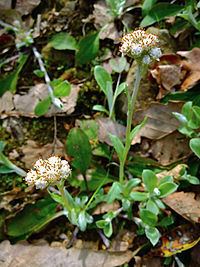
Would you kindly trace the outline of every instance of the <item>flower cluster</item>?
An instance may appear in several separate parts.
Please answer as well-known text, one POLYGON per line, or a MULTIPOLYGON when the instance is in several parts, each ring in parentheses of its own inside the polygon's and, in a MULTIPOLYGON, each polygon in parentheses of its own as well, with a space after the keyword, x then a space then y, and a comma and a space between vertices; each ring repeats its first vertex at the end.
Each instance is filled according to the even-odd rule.
POLYGON ((37 189, 42 189, 46 187, 51 184, 54 184, 62 179, 65 179, 70 175, 71 171, 70 167, 67 161, 65 160, 61 160, 59 157, 53 156, 45 160, 39 159, 35 164, 33 169, 28 172, 26 178, 25 176, 25 181, 26 181, 28 185, 35 185, 37 189))
POLYGON ((159 47, 158 46, 159 41, 157 36, 153 34, 149 34, 147 33, 143 30, 136 30, 132 32, 127 34, 122 38, 121 43, 120 51, 124 54, 129 56, 146 65, 150 64, 153 60, 159 59, 161 55, 161 51, 159 47))

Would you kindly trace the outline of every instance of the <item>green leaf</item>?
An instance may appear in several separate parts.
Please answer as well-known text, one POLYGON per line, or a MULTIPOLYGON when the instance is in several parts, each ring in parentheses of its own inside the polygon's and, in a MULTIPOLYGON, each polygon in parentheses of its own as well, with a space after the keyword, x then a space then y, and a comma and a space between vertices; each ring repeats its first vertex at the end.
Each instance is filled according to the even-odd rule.
POLYGON ((112 222, 111 222, 107 224, 106 224, 104 228, 103 229, 104 234, 109 238, 112 234, 113 233, 112 222))
POLYGON ((179 5, 169 3, 165 2, 167 3, 159 3, 153 6, 152 8, 144 18, 141 23, 140 25, 141 27, 145 27, 149 26, 166 18, 172 16, 174 16, 180 12, 184 7, 179 5))
POLYGON ((187 125, 188 121, 186 117, 186 116, 183 115, 183 114, 176 112, 172 112, 172 113, 179 122, 183 125, 187 125))
POLYGON ((52 86, 54 90, 54 96, 59 97, 64 97, 69 95, 71 90, 71 85, 68 81, 59 79, 54 79, 51 83, 52 86))
POLYGON ((150 198, 147 202, 146 209, 157 215, 158 215, 159 211, 159 209, 156 203, 151 199, 150 198))
POLYGON ((51 101, 50 97, 48 97, 40 101, 39 102, 36 106, 34 110, 35 115, 40 116, 41 116, 47 113, 51 105, 51 101))
POLYGON ((108 102, 109 112, 111 110, 113 103, 113 94, 112 83, 108 81, 106 84, 106 90, 107 94, 106 95, 108 102))
POLYGON ((145 233, 148 239, 149 239, 153 246, 155 246, 158 242, 160 238, 161 235, 160 234, 157 228, 153 227, 146 227, 145 229, 145 233))
POLYGON ((191 149, 198 158, 200 158, 200 138, 192 138, 189 143, 189 145, 191 149))
POLYGON ((120 137, 114 136, 116 135, 109 134, 110 139, 115 149, 120 160, 121 161, 123 161, 124 153, 124 146, 122 142, 119 138, 120 137))
POLYGON ((26 206, 24 210, 19 213, 12 219, 8 222, 7 229, 7 234, 10 236, 14 237, 18 237, 26 235, 26 237, 30 236, 32 233, 37 232, 42 228, 48 223, 57 217, 60 214, 56 214, 57 203, 56 203, 50 198, 46 198, 38 201, 34 204, 26 206))
POLYGON ((111 187, 106 197, 107 204, 108 203, 114 203, 112 202, 116 199, 121 199, 122 185, 118 182, 114 182, 111 187))
POLYGON ((94 71, 94 75, 97 82, 97 83, 106 96, 108 95, 107 88, 107 82, 113 83, 112 82, 112 78, 110 74, 101 66, 95 66, 94 71))
POLYGON ((1 79, 0 80, 0 96, 1 96, 7 91, 12 91, 10 92, 15 93, 19 75, 23 67, 27 60, 28 56, 23 54, 21 54, 19 59, 18 61, 19 63, 16 69, 16 70, 11 73, 10 73, 1 79))
POLYGON ((6 144, 4 141, 0 141, 0 152, 3 152, 4 148, 5 148, 6 144))
POLYGON ((171 176, 166 176, 164 177, 160 180, 158 184, 160 185, 168 182, 173 182, 173 177, 171 176))
POLYGON ((149 193, 153 193, 154 189, 157 185, 157 183, 158 181, 156 176, 154 172, 150 170, 143 170, 142 177, 143 183, 144 181, 145 186, 149 193))
POLYGON ((13 169, 8 168, 10 167, 4 166, 0 166, 0 172, 1 174, 12 173, 16 171, 13 169))
POLYGON ((148 14, 148 13, 152 8, 157 1, 158 0, 144 0, 143 4, 142 5, 142 12, 143 16, 147 14, 148 14))
POLYGON ((72 165, 77 169, 84 175, 89 166, 91 162, 92 151, 91 150, 91 145, 90 145, 88 136, 84 133, 84 131, 78 128, 75 128, 71 129, 67 137, 66 145, 67 151, 68 154, 73 157, 72 165))
POLYGON ((117 17, 121 15, 123 11, 124 7, 126 3, 126 0, 106 0, 107 5, 110 7, 112 15, 114 16, 112 17, 117 17))
POLYGON ((85 64, 89 62, 96 57, 99 50, 99 33, 93 33, 95 34, 91 34, 83 38, 79 43, 79 48, 76 54, 75 60, 76 58, 76 64, 79 65, 85 64))
POLYGON ((158 196, 162 198, 165 197, 174 192, 177 190, 178 186, 177 184, 170 182, 166 182, 168 183, 164 183, 160 185, 159 186, 158 188, 160 192, 160 196, 158 196))
POLYGON ((155 226, 157 222, 158 218, 157 215, 146 209, 141 209, 140 212, 140 217, 142 221, 146 224, 151 226, 155 226))
POLYGON ((124 71, 126 67, 127 63, 127 61, 125 57, 121 57, 119 58, 113 58, 109 60, 109 65, 111 66, 112 70, 118 73, 120 73, 124 71))
POLYGON ((149 195, 148 193, 140 192, 131 192, 130 195, 131 200, 138 201, 146 201, 148 199, 149 195))
POLYGON ((126 183, 124 186, 123 193, 125 195, 128 197, 130 194, 133 188, 137 186, 137 185, 141 183, 141 180, 137 178, 133 178, 131 179, 127 182, 126 183))
POLYGON ((77 50, 78 48, 77 42, 76 41, 74 37, 65 32, 61 32, 54 35, 49 43, 54 49, 61 50, 77 50))
POLYGON ((87 222, 85 214, 85 211, 84 210, 80 212, 78 216, 78 227, 79 227, 81 231, 85 231, 87 226, 87 222))
POLYGON ((93 110, 103 112, 107 114, 108 116, 109 114, 108 110, 104 107, 105 106, 100 105, 94 105, 93 108, 93 110))
POLYGON ((33 72, 37 77, 42 78, 44 77, 44 72, 39 69, 34 70, 33 72))
POLYGON ((98 228, 102 229, 107 225, 105 224, 109 224, 104 220, 100 220, 96 222, 96 224, 98 228))
POLYGON ((169 216, 165 217, 157 224, 162 227, 166 227, 174 223, 174 220, 172 216, 169 216))
POLYGON ((48 192, 53 200, 58 203, 63 205, 63 201, 61 195, 59 195, 55 193, 51 192, 48 190, 48 192))
POLYGON ((124 91, 125 91, 128 86, 127 86, 126 82, 124 82, 120 84, 116 89, 114 94, 115 98, 115 99, 124 91))
POLYGON ((189 102, 186 102, 183 106, 181 111, 183 115, 188 119, 186 120, 190 120, 192 116, 192 101, 187 101, 189 102))
POLYGON ((137 134, 144 126, 147 120, 147 118, 143 118, 145 119, 138 125, 133 128, 130 134, 130 143, 131 143, 133 139, 137 134))

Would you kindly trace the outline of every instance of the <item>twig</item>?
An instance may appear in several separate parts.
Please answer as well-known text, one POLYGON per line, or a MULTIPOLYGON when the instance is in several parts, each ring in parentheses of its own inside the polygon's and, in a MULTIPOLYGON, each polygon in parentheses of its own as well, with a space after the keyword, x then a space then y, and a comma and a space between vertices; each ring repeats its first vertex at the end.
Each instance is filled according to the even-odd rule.
POLYGON ((103 242, 107 249, 108 248, 110 247, 110 242, 105 236, 102 232, 101 230, 97 230, 97 231, 103 242))
POLYGON ((45 68, 44 64, 42 60, 42 56, 41 55, 36 48, 37 47, 33 47, 32 49, 35 57, 36 57, 37 60, 39 64, 40 69, 44 74, 45 83, 47 84, 47 87, 49 95, 53 104, 58 108, 62 109, 63 105, 61 101, 57 98, 54 95, 53 89, 50 83, 51 83, 50 77, 49 76, 45 68))
POLYGON ((54 151, 52 151, 54 155, 56 146, 57 138, 57 124, 56 115, 53 116, 54 120, 54 133, 53 146, 52 150, 54 151))

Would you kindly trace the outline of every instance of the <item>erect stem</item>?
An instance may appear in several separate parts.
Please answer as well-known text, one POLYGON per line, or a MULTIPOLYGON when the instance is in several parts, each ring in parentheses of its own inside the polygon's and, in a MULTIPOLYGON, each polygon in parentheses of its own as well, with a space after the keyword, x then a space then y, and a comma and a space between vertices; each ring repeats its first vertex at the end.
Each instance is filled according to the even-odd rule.
POLYGON ((130 135, 131 131, 132 121, 134 111, 138 93, 141 79, 142 73, 142 66, 139 64, 138 63, 135 75, 135 79, 133 91, 131 97, 132 98, 128 97, 128 105, 127 118, 126 135, 125 146, 124 150, 123 159, 120 163, 119 178, 120 183, 122 183, 124 179, 124 168, 128 153, 130 149, 131 145, 130 135))
POLYGON ((65 210, 68 211, 70 210, 70 203, 69 203, 65 193, 64 182, 65 181, 61 181, 61 183, 58 183, 57 186, 61 195, 62 200, 65 210))

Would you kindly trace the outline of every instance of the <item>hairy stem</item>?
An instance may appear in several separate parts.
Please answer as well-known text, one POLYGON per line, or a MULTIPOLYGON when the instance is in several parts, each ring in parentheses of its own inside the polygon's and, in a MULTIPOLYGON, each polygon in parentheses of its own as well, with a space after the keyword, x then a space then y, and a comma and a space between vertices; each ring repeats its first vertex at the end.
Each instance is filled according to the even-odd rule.
POLYGON ((122 183, 124 179, 124 168, 128 153, 130 149, 131 145, 130 135, 131 131, 132 121, 134 111, 138 93, 141 79, 142 73, 142 65, 141 67, 138 63, 135 77, 136 75, 135 79, 133 91, 131 97, 132 98, 128 98, 128 104, 127 119, 126 136, 124 152, 122 161, 120 161, 119 180, 122 183))

